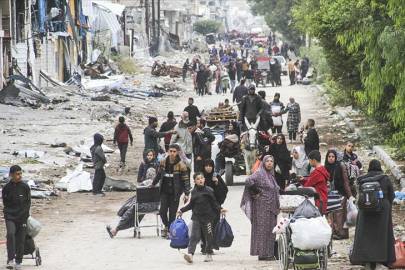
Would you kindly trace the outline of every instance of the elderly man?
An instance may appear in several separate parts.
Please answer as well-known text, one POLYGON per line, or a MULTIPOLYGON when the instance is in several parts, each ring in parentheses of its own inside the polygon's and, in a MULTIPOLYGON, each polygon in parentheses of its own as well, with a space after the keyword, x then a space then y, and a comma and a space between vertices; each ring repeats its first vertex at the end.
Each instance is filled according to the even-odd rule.
POLYGON ((149 124, 144 130, 144 135, 145 147, 143 153, 144 159, 146 156, 146 152, 150 149, 151 149, 155 152, 154 153, 156 157, 159 153, 164 153, 163 149, 162 148, 159 144, 159 140, 158 139, 170 134, 175 134, 176 132, 175 130, 171 130, 164 132, 158 132, 156 129, 158 125, 158 119, 155 117, 150 117, 149 120, 149 124))
POLYGON ((189 114, 186 110, 182 113, 181 120, 178 124, 177 123, 173 130, 177 132, 172 136, 170 141, 170 145, 177 143, 179 143, 181 147, 181 148, 189 160, 190 159, 192 158, 192 137, 190 133, 187 128, 187 124, 189 121, 189 114))

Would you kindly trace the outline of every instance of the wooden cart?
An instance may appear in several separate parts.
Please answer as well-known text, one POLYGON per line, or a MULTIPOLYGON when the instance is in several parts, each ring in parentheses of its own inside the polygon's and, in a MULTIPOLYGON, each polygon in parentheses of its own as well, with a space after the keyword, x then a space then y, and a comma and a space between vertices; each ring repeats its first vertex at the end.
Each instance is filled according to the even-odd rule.
POLYGON ((207 113, 206 117, 207 125, 212 129, 218 128, 221 124, 226 126, 225 130, 226 129, 228 129, 229 123, 233 121, 238 121, 239 113, 239 111, 233 111, 233 106, 226 108, 222 108, 216 107, 212 109, 207 113))

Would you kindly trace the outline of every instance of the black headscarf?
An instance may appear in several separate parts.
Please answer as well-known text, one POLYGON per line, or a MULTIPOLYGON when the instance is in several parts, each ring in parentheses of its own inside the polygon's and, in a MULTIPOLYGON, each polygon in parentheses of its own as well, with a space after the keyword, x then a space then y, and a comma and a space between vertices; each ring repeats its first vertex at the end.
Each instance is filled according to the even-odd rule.
POLYGON ((286 159, 290 159, 290 152, 287 147, 285 138, 284 134, 280 134, 282 133, 278 134, 277 133, 277 137, 282 137, 283 139, 283 140, 282 144, 278 144, 276 140, 275 144, 276 150, 278 153, 278 158, 285 160, 286 159))
POLYGON ((201 167, 201 172, 203 173, 205 180, 205 185, 211 187, 216 184, 212 181, 215 166, 214 163, 215 162, 211 159, 206 159, 203 164, 202 169, 201 167), (212 167, 212 169, 211 173, 207 173, 204 167, 208 165, 212 167))
POLYGON ((369 165, 368 172, 375 171, 380 171, 382 172, 381 164, 379 160, 374 159, 370 161, 369 165))
POLYGON ((233 131, 232 129, 233 134, 236 134, 239 138, 240 136, 240 130, 238 126, 237 122, 230 122, 230 123, 233 127, 233 131))
POLYGON ((218 185, 216 185, 214 181, 212 181, 215 166, 214 165, 214 161, 211 159, 206 159, 203 164, 201 171, 203 173, 205 180, 205 186, 211 187, 214 191, 214 195, 218 204, 220 205, 223 204, 227 196, 228 190, 228 189, 225 183, 219 174, 217 176, 218 181, 218 185), (213 169, 210 174, 205 171, 205 166, 207 166, 208 165, 211 166, 213 169))
POLYGON ((335 185, 336 190, 340 191, 344 190, 343 181, 343 174, 341 164, 337 159, 337 154, 335 150, 331 149, 327 151, 327 152, 324 165, 325 169, 329 172, 330 176, 330 181, 333 181, 335 185), (334 155, 335 159, 334 163, 332 163, 332 164, 328 162, 328 157, 331 152, 334 155))

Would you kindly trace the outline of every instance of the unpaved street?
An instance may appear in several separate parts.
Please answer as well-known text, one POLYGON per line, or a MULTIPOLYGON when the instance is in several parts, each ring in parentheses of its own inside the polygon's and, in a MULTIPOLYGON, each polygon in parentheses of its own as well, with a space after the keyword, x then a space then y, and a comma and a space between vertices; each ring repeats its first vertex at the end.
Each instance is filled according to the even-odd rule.
MULTIPOLYGON (((114 227, 119 219, 115 214, 124 201, 133 194, 129 192, 108 192, 105 198, 94 197, 89 193, 72 193, 62 192, 59 198, 53 197, 49 200, 34 200, 32 210, 33 216, 42 222, 43 228, 36 240, 41 252, 43 264, 39 269, 104 269, 168 269, 179 268, 202 269, 279 269, 278 262, 262 262, 249 255, 250 243, 250 226, 249 221, 239 207, 244 186, 236 185, 229 188, 228 197, 223 207, 228 210, 227 219, 232 227, 235 237, 232 247, 222 249, 213 257, 214 262, 204 264, 202 255, 197 251, 193 265, 187 264, 182 255, 186 250, 179 251, 171 248, 168 241, 156 236, 156 230, 152 228, 143 228, 141 239, 133 238, 133 230, 121 231, 113 240, 108 236, 105 227, 108 223, 114 227)), ((96 131, 104 134, 106 139, 111 139, 113 134, 106 134, 112 131, 113 126, 109 122, 88 120, 90 111, 76 111, 56 112, 28 110, 1 105, 2 116, 6 121, 2 120, 3 128, 9 125, 18 130, 13 120, 19 120, 34 121, 30 128, 34 132, 23 136, 9 136, 10 133, 1 134, 0 138, 3 143, 1 154, 2 161, 7 159, 6 165, 12 163, 14 156, 10 156, 14 144, 31 142, 33 146, 39 141, 53 142, 55 138, 66 143, 76 142, 85 137, 91 137, 96 131), (42 126, 46 124, 49 128, 48 132, 35 134, 35 123, 38 119, 42 119, 42 126)), ((287 104, 289 96, 293 96, 301 106, 303 124, 309 118, 314 118, 317 122, 316 126, 320 129, 326 125, 330 125, 328 111, 323 102, 310 87, 299 85, 290 87, 288 77, 282 76, 283 87, 258 87, 256 91, 266 89, 267 101, 271 100, 275 92, 281 92, 281 101, 287 104)), ((201 109, 215 106, 226 98, 231 99, 232 94, 197 97, 194 92, 188 92, 178 99, 163 99, 155 104, 161 116, 171 110, 180 115, 190 96, 195 98, 195 104, 201 109)), ((109 159, 110 166, 107 170, 107 174, 117 178, 121 177, 135 182, 137 169, 143 147, 142 128, 133 129, 135 146, 129 148, 128 170, 120 177, 115 170, 118 163, 119 154, 115 153, 109 159)), ((66 158, 64 153, 50 161, 54 163, 46 172, 35 171, 35 164, 21 164, 26 171, 24 179, 36 174, 49 176, 53 173, 62 177, 66 166, 79 163, 77 157, 66 158)), ((346 258, 350 241, 334 241, 334 249, 345 258, 332 259, 329 263, 330 269, 353 269, 346 258)), ((31 260, 23 260, 24 269, 36 269, 35 262, 31 260)), ((155 219, 154 215, 147 215, 141 224, 153 224, 155 219)), ((1 221, 0 242, 4 241, 5 237, 4 221, 1 221)), ((5 263, 6 250, 5 245, 0 245, 0 256, 5 263)), ((243 183, 245 177, 235 175, 235 182, 243 183)), ((189 220, 191 212, 184 214, 185 219, 189 220)), ((321 150, 324 154, 329 146, 324 146, 321 150)), ((107 141, 107 145, 112 146, 112 141, 107 141)), ((163 122, 164 118, 159 118, 159 123, 163 122)), ((291 143, 287 148, 292 149, 291 143)))

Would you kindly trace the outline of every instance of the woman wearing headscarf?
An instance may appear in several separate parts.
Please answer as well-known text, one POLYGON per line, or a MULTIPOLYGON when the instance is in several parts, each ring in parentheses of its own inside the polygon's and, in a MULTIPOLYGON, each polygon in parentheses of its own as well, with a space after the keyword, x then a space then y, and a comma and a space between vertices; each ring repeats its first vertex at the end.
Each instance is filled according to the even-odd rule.
POLYGON ((342 163, 334 148, 327 151, 325 159, 325 163, 324 168, 329 172, 330 176, 330 185, 333 190, 337 191, 342 200, 341 201, 342 209, 329 214, 329 216, 332 220, 332 229, 333 239, 337 240, 349 238, 349 232, 348 228, 344 228, 343 226, 346 221, 347 211, 347 201, 352 195, 348 182, 346 166, 342 163))
POLYGON ((311 170, 311 166, 309 164, 309 160, 307 156, 306 155, 304 148, 300 146, 296 146, 293 150, 293 155, 291 172, 296 174, 297 175, 301 175, 306 177, 310 175, 311 170))
POLYGON ((392 220, 392 203, 395 197, 393 185, 389 177, 382 172, 381 165, 378 160, 371 160, 369 166, 368 173, 358 178, 359 190, 364 183, 378 181, 384 197, 379 199, 381 208, 380 212, 366 213, 359 211, 356 223, 355 237, 352 256, 352 260, 362 262, 365 266, 365 270, 378 269, 388 269, 384 266, 388 262, 392 262, 396 260, 394 238, 392 220))
POLYGON ((290 104, 289 102, 284 110, 284 113, 288 111, 287 124, 287 128, 289 135, 289 143, 296 140, 296 135, 299 130, 299 125, 301 121, 301 117, 300 106, 299 104, 295 102, 295 98, 294 97, 290 97, 290 104))
POLYGON ((271 143, 270 147, 265 147, 266 152, 262 156, 269 155, 274 156, 275 177, 278 184, 281 190, 284 190, 286 186, 286 182, 289 178, 289 173, 291 165, 291 159, 290 152, 287 148, 284 134, 278 133, 275 143, 271 143))
POLYGON ((277 216, 280 212, 279 187, 276 182, 274 167, 274 158, 267 154, 263 159, 262 163, 255 173, 251 175, 246 179, 244 192, 241 203, 241 208, 244 212, 251 222, 251 240, 250 255, 257 256, 259 260, 274 260, 274 246, 276 235, 272 233, 272 229, 277 225, 277 216))
MULTIPOLYGON (((226 184, 219 174, 214 173, 214 161, 211 159, 206 159, 203 164, 201 173, 203 173, 205 180, 204 185, 210 187, 214 190, 214 195, 218 204, 221 206, 224 202, 227 196, 228 190, 226 184)), ((214 230, 220 218, 220 214, 218 211, 215 218, 212 222, 212 227, 214 230)), ((202 253, 205 253, 205 240, 202 236, 203 245, 201 245, 202 253)), ((219 245, 213 244, 215 249, 219 250, 219 245)))
POLYGON ((232 121, 234 122, 230 122, 229 126, 229 130, 230 130, 234 133, 232 134, 236 134, 238 137, 239 139, 240 137, 240 130, 238 124, 239 123, 232 121))

